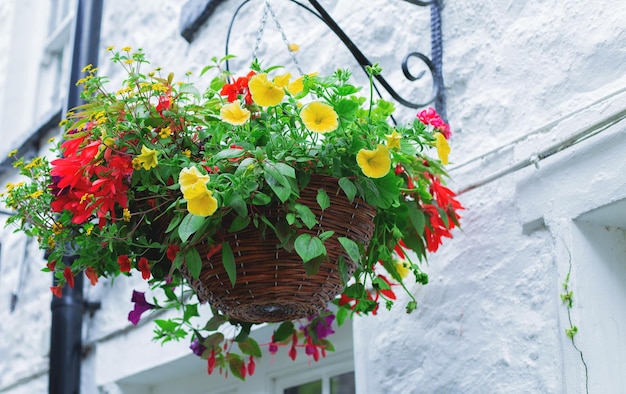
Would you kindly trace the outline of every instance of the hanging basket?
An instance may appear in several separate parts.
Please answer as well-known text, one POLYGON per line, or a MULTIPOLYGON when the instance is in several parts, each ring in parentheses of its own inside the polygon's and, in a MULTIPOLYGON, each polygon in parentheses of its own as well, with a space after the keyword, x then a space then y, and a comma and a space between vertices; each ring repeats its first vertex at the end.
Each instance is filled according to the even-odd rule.
MULTIPOLYGON (((193 279, 183 266, 182 272, 196 292, 199 299, 209 303, 233 319, 254 323, 287 321, 315 315, 342 291, 343 287, 337 262, 341 255, 345 259, 349 276, 353 274, 356 266, 337 239, 339 237, 346 237, 366 248, 373 234, 376 209, 356 198, 351 204, 339 186, 337 178, 313 175, 309 184, 300 193, 299 203, 307 205, 316 216, 319 223, 311 229, 304 227, 298 230, 298 234, 318 235, 325 231, 334 231, 333 236, 326 241, 327 257, 321 264, 318 273, 307 276, 301 257, 295 251, 291 253, 277 246, 281 243, 270 228, 265 232, 265 236, 252 224, 239 232, 225 234, 224 241, 230 244, 235 258, 236 270, 236 285, 232 286, 222 263, 222 255, 220 251, 207 258, 209 245, 199 245, 198 250, 203 259, 202 269, 198 279, 193 279), (322 212, 315 198, 320 188, 326 191, 330 199, 330 206, 322 212)), ((286 215, 282 205, 259 206, 261 213, 274 223, 286 215)))

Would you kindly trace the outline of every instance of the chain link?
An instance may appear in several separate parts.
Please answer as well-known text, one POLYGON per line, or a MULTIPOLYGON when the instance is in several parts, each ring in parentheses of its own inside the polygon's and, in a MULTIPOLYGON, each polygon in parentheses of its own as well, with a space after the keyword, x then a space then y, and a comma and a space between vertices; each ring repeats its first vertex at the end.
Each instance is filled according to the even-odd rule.
POLYGON ((301 75, 304 74, 302 70, 296 57, 295 52, 290 49, 290 43, 283 28, 282 27, 269 2, 270 1, 266 1, 265 4, 261 21, 260 25, 257 31, 257 35, 254 49, 253 54, 253 59, 257 59, 257 54, 264 31, 267 19, 268 12, 270 13, 273 20, 277 29, 281 35, 283 41, 291 58, 293 63, 301 75))

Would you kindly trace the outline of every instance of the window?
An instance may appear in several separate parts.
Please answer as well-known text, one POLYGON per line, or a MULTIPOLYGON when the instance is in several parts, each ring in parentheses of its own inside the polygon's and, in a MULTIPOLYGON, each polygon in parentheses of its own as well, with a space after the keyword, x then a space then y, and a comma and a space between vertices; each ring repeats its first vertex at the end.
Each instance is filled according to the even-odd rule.
POLYGON ((69 70, 72 55, 70 46, 74 15, 74 0, 51 0, 51 4, 46 39, 43 49, 44 51, 40 66, 37 88, 35 114, 36 119, 61 109, 67 93, 69 70))
POLYGON ((355 394, 355 389, 354 372, 351 371, 332 376, 328 379, 320 379, 288 388, 283 390, 283 394, 355 394))

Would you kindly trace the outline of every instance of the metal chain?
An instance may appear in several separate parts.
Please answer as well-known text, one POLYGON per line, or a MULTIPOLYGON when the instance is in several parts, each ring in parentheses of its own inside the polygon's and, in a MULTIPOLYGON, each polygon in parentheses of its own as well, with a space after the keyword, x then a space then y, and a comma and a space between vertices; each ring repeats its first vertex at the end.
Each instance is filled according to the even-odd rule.
POLYGON ((295 52, 290 49, 290 43, 283 28, 282 27, 269 2, 270 1, 266 1, 262 18, 260 26, 257 32, 256 42, 253 54, 253 58, 256 59, 260 43, 264 30, 267 18, 268 10, 271 15, 276 27, 280 34, 289 54, 290 54, 293 63, 301 75, 304 74, 302 70, 296 57, 295 52))
POLYGON ((257 33, 255 45, 252 57, 253 57, 253 60, 257 58, 257 54, 260 44, 261 39, 263 34, 267 18, 268 11, 269 7, 269 3, 266 1, 260 25, 257 31, 257 33))

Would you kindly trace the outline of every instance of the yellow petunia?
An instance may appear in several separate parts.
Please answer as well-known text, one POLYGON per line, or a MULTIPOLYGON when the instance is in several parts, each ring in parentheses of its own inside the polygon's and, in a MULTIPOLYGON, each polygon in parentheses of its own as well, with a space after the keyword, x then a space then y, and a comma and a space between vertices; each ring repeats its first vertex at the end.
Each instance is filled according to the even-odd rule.
POLYGON ((187 208, 189 212, 195 215, 206 217, 212 215, 217 210, 218 204, 216 199, 212 196, 212 192, 207 189, 206 186, 198 183, 188 191, 189 197, 185 196, 187 200, 187 208))
POLYGON ((451 149, 446 139, 442 133, 435 133, 436 141, 436 147, 439 158, 444 165, 448 165, 448 157, 451 149))
POLYGON ((338 126, 338 116, 332 106, 318 101, 314 101, 304 106, 299 115, 307 129, 314 132, 323 133, 334 131, 338 126))
POLYGON ((240 100, 236 100, 231 103, 224 105, 220 110, 220 118, 224 121, 230 124, 238 126, 246 123, 250 118, 250 111, 247 109, 241 106, 240 100))
MULTIPOLYGON (((187 168, 184 168, 180 171, 179 176, 179 182, 181 190, 185 196, 186 191, 194 186, 194 185, 199 184, 205 185, 210 179, 210 177, 201 173, 196 167, 191 167, 187 168)), ((187 198, 187 196, 184 197, 187 198)))
POLYGON ((388 148, 384 145, 378 144, 376 150, 371 150, 361 149, 358 153, 356 158, 359 166, 365 175, 371 178, 380 178, 385 176, 390 171, 391 161, 388 148))
POLYGON ((286 88, 284 87, 288 86, 291 76, 290 72, 285 74, 274 77, 273 81, 277 86, 281 88, 286 88))
POLYGON ((142 165, 145 170, 148 170, 157 166, 158 164, 158 151, 154 150, 148 148, 144 145, 141 150, 142 153, 136 157, 138 163, 142 165))
POLYGON ((403 279, 410 273, 409 264, 406 260, 397 260, 399 261, 395 261, 395 266, 396 270, 401 278, 403 279))
POLYGON ((303 90, 304 86, 303 81, 304 76, 301 76, 287 86, 287 91, 293 96, 297 95, 299 93, 303 90))
POLYGON ((264 74, 257 74, 250 78, 248 85, 253 101, 260 106, 266 107, 278 105, 282 100, 284 96, 284 90, 275 83, 267 79, 267 74, 263 73, 264 74))
POLYGON ((387 144, 386 144, 389 149, 396 148, 400 149, 401 145, 400 143, 401 141, 401 135, 395 130, 389 135, 386 134, 385 136, 387 140, 387 144))

